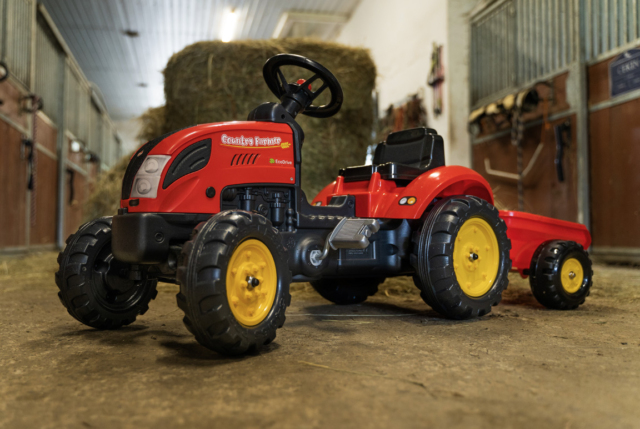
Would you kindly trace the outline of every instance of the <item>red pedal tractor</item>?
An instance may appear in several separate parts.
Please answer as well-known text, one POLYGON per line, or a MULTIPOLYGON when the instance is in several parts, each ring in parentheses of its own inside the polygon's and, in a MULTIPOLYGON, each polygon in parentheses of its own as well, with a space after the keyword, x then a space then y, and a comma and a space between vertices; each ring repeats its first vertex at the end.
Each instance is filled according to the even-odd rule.
POLYGON ((305 135, 295 119, 299 113, 324 119, 339 112, 343 98, 342 88, 332 73, 320 64, 300 56, 282 54, 267 60, 263 72, 266 83, 281 102, 261 104, 249 114, 248 121, 200 125, 165 134, 145 144, 133 155, 123 180, 121 206, 118 215, 89 221, 68 238, 65 250, 60 255, 56 279, 62 302, 73 317, 94 329, 111 329, 132 323, 156 295, 156 281, 179 283, 178 306, 185 312, 184 323, 201 345, 224 354, 240 354, 272 342, 285 320, 291 282, 309 281, 323 297, 340 305, 364 302, 387 277, 412 276, 426 303, 445 317, 463 319, 486 315, 500 300, 512 268, 530 277, 532 292, 545 307, 571 310, 584 302, 592 283, 591 263, 585 250, 590 244, 590 235, 585 226, 524 213, 496 210, 490 186, 478 173, 460 166, 445 166, 443 140, 434 130, 422 128, 393 133, 376 148, 373 165, 348 167, 310 203, 300 187, 301 150, 305 135), (289 84, 280 68, 284 66, 297 66, 314 73, 308 80, 289 84), (313 106, 314 100, 327 89, 332 97, 327 105, 313 106))

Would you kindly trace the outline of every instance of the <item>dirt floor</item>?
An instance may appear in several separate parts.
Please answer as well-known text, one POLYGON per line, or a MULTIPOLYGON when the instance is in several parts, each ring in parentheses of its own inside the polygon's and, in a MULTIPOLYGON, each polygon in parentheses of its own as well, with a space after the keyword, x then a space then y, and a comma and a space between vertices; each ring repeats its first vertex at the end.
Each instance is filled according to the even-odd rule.
POLYGON ((163 284, 149 312, 125 329, 103 332, 89 329, 72 319, 58 301, 53 276, 56 266, 54 253, 44 253, 28 257, 0 259, 0 427, 5 428, 245 427, 388 427, 639 428, 640 420, 640 269, 595 265, 595 286, 585 306, 570 312, 549 311, 540 306, 529 293, 528 282, 514 275, 502 303, 489 315, 477 320, 459 322, 442 319, 423 303, 409 280, 386 281, 379 293, 363 305, 340 307, 328 304, 306 285, 294 285, 293 303, 275 342, 260 354, 229 359, 199 346, 184 327, 175 303, 176 286, 163 284))

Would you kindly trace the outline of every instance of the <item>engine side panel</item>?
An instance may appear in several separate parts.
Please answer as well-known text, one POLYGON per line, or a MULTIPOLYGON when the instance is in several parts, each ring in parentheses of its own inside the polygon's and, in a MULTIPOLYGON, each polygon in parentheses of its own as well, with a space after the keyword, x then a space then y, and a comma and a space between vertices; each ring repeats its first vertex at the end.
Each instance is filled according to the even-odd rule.
POLYGON ((295 173, 293 132, 287 124, 260 122, 228 122, 196 126, 171 134, 154 147, 147 155, 168 155, 173 157, 161 175, 160 183, 164 184, 168 168, 186 147, 210 138, 212 143, 210 160, 205 167, 174 180, 165 190, 161 185, 155 198, 140 198, 132 202, 131 198, 121 200, 121 207, 127 207, 130 212, 189 213, 218 213, 220 209, 220 195, 225 186, 253 183, 265 183, 294 185, 296 177, 295 173), (211 197, 207 195, 207 188, 214 188, 215 194, 211 197))

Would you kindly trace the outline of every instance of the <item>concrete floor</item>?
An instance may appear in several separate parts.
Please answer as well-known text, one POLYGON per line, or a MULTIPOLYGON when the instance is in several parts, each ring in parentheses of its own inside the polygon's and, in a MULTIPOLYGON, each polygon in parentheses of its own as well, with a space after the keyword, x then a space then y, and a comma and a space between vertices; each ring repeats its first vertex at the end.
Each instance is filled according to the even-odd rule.
POLYGON ((175 302, 176 286, 162 284, 149 312, 128 328, 105 332, 88 329, 71 318, 58 301, 54 282, 55 254, 45 253, 25 258, 0 259, 0 428, 252 427, 387 427, 640 428, 640 269, 595 266, 595 287, 585 306, 573 312, 547 311, 534 301, 526 283, 515 275, 502 303, 491 314, 477 320, 458 322, 442 319, 428 308, 407 281, 386 282, 380 293, 363 305, 344 307, 330 305, 304 285, 296 285, 286 323, 273 345, 259 354, 230 360, 199 346, 183 326, 175 302))

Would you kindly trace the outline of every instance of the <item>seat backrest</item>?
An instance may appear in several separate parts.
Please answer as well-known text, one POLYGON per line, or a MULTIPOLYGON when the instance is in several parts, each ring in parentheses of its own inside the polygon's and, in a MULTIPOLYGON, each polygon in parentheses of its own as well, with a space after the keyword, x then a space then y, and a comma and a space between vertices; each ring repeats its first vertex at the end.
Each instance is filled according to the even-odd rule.
POLYGON ((381 165, 391 162, 405 165, 425 170, 445 165, 444 149, 444 145, 442 137, 438 135, 435 130, 427 128, 414 128, 416 129, 405 130, 389 134, 387 141, 379 144, 376 149, 373 161, 373 165, 381 165))

